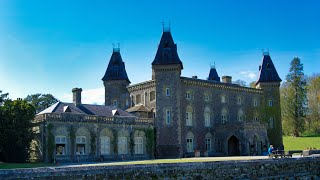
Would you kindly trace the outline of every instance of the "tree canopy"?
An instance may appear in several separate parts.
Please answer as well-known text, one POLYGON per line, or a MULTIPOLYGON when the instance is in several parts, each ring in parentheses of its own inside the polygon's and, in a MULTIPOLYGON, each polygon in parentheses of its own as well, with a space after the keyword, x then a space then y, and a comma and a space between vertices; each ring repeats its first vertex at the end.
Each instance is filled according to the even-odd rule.
POLYGON ((25 162, 28 158, 30 150, 30 143, 34 137, 34 133, 32 129, 33 126, 32 121, 35 116, 35 110, 33 106, 26 101, 21 99, 11 101, 13 100, 6 100, 0 108, 0 159, 6 162, 25 162))
POLYGON ((25 99, 26 101, 30 103, 35 107, 36 111, 36 113, 38 113, 42 111, 50 106, 55 103, 58 102, 58 98, 57 100, 53 95, 49 94, 42 94, 38 93, 36 94, 28 95, 25 99))
POLYGON ((2 93, 2 90, 0 90, 0 107, 4 102, 4 101, 8 99, 8 93, 2 93))
POLYGON ((303 70, 303 65, 298 57, 295 57, 291 62, 289 72, 286 77, 286 81, 281 89, 281 98, 282 96, 281 102, 282 114, 284 131, 289 134, 295 136, 299 136, 304 130, 306 111, 307 113, 307 96, 306 81, 303 70))

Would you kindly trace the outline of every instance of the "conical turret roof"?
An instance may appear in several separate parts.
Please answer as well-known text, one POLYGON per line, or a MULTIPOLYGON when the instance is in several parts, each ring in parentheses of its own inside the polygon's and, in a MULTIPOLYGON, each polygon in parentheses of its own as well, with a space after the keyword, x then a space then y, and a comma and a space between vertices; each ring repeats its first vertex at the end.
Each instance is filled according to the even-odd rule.
POLYGON ((127 75, 124 62, 123 63, 121 55, 119 49, 114 49, 108 65, 107 69, 103 78, 102 79, 103 81, 120 80, 125 80, 129 82, 127 83, 130 83, 129 79, 127 75))
POLYGON ((260 82, 280 82, 282 81, 278 74, 274 65, 269 54, 270 53, 264 53, 263 56, 262 63, 259 67, 259 75, 258 79, 256 83, 257 85, 260 82))
POLYGON ((174 42, 170 31, 163 31, 163 32, 158 48, 156 55, 153 62, 152 61, 152 65, 164 65, 179 64, 181 65, 181 69, 183 69, 183 66, 181 61, 178 55, 177 50, 177 46, 174 42))
POLYGON ((219 77, 215 67, 211 67, 209 75, 208 80, 212 80, 215 81, 220 82, 220 77, 219 77))

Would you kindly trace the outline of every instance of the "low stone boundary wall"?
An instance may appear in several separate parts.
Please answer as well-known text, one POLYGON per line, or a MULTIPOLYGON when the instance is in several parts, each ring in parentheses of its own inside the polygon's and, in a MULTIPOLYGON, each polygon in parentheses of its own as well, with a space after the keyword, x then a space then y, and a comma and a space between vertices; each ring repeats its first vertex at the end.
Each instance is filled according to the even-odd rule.
POLYGON ((181 163, 159 164, 137 165, 122 165, 104 166, 100 165, 94 166, 77 166, 70 167, 66 166, 54 167, 48 167, 28 169, 6 170, 0 170, 0 179, 141 179, 145 180, 150 179, 230 179, 316 179, 320 179, 320 157, 309 157, 305 158, 295 158, 273 159, 261 160, 239 161, 204 162, 196 163, 181 163))

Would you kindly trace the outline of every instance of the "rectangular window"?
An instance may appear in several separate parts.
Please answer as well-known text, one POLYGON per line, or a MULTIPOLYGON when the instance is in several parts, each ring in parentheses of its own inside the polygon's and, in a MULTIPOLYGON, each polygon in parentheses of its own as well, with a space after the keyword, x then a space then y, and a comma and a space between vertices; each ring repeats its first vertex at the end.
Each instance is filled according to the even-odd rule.
POLYGON ((186 99, 191 99, 191 95, 190 92, 186 92, 185 95, 186 99))
POLYGON ((56 151, 56 155, 65 155, 66 153, 66 149, 65 151, 66 145, 66 137, 64 136, 57 136, 55 137, 56 151))
POLYGON ((238 97, 237 100, 237 104, 240 105, 241 105, 242 101, 241 102, 241 97, 238 97))
POLYGON ((86 152, 86 137, 84 136, 77 136, 76 139, 76 154, 79 155, 84 155, 86 152))
POLYGON ((206 138, 205 141, 205 150, 208 152, 212 151, 211 150, 211 139, 210 138, 206 138))
POLYGON ((192 112, 186 112, 186 126, 192 126, 192 112))
POLYGON ((118 106, 117 100, 113 100, 113 106, 117 107, 117 104, 118 106))
POLYGON ((223 114, 221 116, 221 122, 224 123, 227 121, 227 115, 223 114))
POLYGON ((272 100, 268 100, 268 104, 271 108, 273 105, 273 101, 272 100))
POLYGON ((169 125, 170 125, 171 121, 171 111, 170 110, 166 110, 166 124, 169 125))
POLYGON ((209 101, 209 95, 207 94, 205 94, 205 101, 209 101))
POLYGON ((221 98, 221 103, 226 103, 226 99, 225 95, 222 95, 221 98))
POLYGON ((141 137, 135 137, 135 154, 143 154, 143 138, 141 137))
POLYGON ((210 113, 205 113, 205 127, 210 127, 210 113))
POLYGON ((269 128, 273 129, 274 127, 274 119, 275 118, 271 117, 269 119, 269 128))
POLYGON ((110 137, 106 136, 102 136, 100 140, 101 155, 102 154, 110 154, 110 137))
POLYGON ((127 137, 119 137, 118 142, 118 154, 127 154, 127 137))
POLYGON ((257 100, 254 100, 253 103, 255 107, 256 107, 258 103, 257 104, 257 100))
POLYGON ((193 146, 193 139, 191 138, 187 138, 187 145, 186 143, 187 147, 187 152, 193 152, 194 151, 193 146))
POLYGON ((150 101, 156 100, 155 99, 155 91, 151 91, 150 94, 150 101))
POLYGON ((166 88, 166 96, 170 96, 170 89, 168 88, 166 88))

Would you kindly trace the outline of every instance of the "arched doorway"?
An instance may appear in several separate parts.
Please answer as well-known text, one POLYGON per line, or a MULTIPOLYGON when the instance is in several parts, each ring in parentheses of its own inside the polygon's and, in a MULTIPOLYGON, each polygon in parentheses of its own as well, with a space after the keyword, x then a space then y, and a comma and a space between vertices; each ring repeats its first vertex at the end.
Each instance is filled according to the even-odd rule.
POLYGON ((233 136, 231 136, 228 141, 228 155, 231 156, 239 156, 240 154, 239 145, 239 141, 237 137, 233 136))

